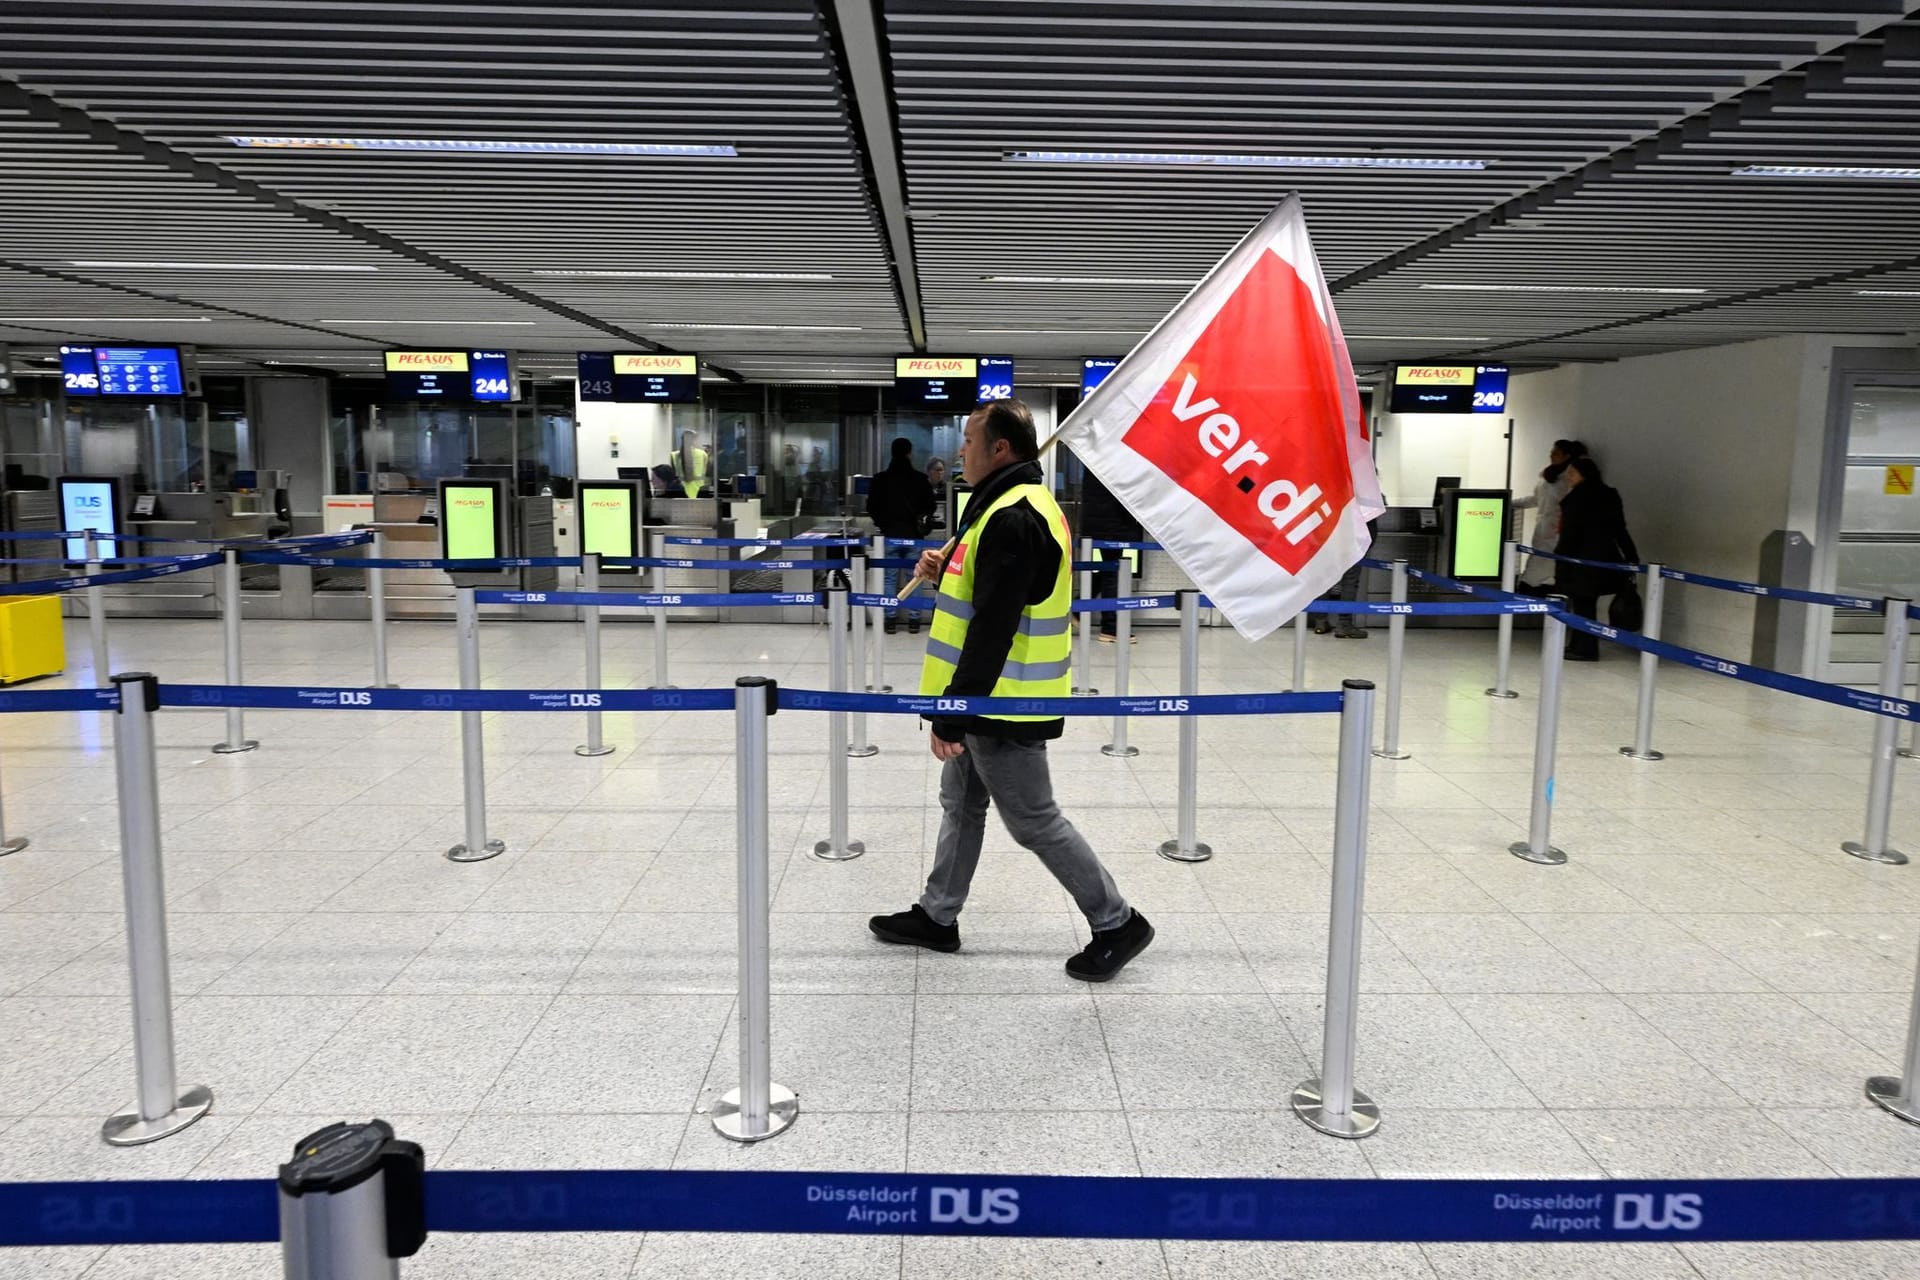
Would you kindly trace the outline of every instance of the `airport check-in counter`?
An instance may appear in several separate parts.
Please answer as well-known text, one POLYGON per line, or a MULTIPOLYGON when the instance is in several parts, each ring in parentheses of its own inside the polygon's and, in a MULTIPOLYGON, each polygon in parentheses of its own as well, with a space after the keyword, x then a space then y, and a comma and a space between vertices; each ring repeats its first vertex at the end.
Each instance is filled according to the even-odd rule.
MULTIPOLYGON (((454 574, 438 569, 389 569, 385 574, 388 614, 393 617, 452 617, 459 585, 489 590, 554 590, 561 585, 560 570, 546 567, 454 574)), ((382 493, 373 498, 373 519, 363 527, 383 535, 388 559, 442 559, 439 524, 420 522, 436 496, 422 493, 382 493)), ((553 498, 530 497, 514 499, 510 521, 508 558, 557 556, 553 498)), ((333 581, 314 593, 311 617, 359 621, 370 616, 364 571, 333 571, 333 581)), ((330 553, 346 560, 371 555, 370 545, 330 553)))

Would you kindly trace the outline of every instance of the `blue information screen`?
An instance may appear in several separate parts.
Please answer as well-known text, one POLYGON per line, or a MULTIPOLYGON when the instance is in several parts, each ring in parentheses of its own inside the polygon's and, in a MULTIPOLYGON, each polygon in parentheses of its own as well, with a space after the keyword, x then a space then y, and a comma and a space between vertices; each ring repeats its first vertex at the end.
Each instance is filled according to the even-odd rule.
POLYGON ((615 401, 614 382, 614 358, 611 352, 577 352, 578 398, 583 401, 598 402, 611 402, 615 401))
POLYGON ((1083 358, 1082 363, 1081 390, 1082 397, 1089 394, 1105 380, 1121 362, 1118 358, 1083 358))
POLYGON ((997 357, 980 357, 978 369, 978 402, 983 404, 993 401, 1012 399, 1013 395, 1014 362, 1011 358, 997 357))
POLYGON ((61 346, 60 354, 64 388, 67 395, 94 396, 100 395, 100 379, 93 347, 61 346))
POLYGON ((171 347, 99 347, 94 349, 99 381, 99 393, 103 395, 144 397, 185 395, 185 389, 179 349, 171 347))
POLYGON ((518 396, 518 379, 510 354, 503 351, 487 351, 475 350, 470 353, 471 393, 474 400, 480 402, 503 402, 516 400, 518 396))

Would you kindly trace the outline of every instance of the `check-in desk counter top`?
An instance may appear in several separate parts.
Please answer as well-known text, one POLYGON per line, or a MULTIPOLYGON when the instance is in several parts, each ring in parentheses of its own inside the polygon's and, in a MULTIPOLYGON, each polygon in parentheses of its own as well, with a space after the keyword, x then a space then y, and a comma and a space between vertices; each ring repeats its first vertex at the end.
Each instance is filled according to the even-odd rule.
MULTIPOLYGON (((100 589, 108 616, 159 617, 201 617, 218 615, 217 570, 213 567, 146 581, 108 585, 100 589)), ((205 520, 129 520, 126 532, 143 540, 120 543, 118 554, 137 557, 205 555, 218 549, 206 543, 215 535, 205 520)), ((66 592, 68 613, 85 615, 85 592, 66 592)), ((106 565, 102 571, 109 573, 137 567, 106 565)), ((264 522, 259 533, 264 537, 264 522)))

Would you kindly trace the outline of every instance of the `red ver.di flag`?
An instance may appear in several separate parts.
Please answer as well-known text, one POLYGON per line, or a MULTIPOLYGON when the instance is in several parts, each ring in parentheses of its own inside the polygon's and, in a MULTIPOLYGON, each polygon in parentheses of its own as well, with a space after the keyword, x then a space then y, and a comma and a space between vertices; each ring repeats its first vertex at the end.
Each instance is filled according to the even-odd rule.
POLYGON ((1247 639, 1258 639, 1282 625, 1334 585, 1369 547, 1366 523, 1384 509, 1348 352, 1296 198, 1291 195, 1220 262, 1069 417, 1058 434, 1247 639))

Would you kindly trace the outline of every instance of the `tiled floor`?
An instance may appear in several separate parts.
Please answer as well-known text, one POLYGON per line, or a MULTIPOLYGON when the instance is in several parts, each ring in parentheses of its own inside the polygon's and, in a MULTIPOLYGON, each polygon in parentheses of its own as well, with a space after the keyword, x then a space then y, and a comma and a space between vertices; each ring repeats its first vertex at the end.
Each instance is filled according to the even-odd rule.
MULTIPOLYGON (((215 1113, 177 1137, 137 1150, 101 1146, 97 1126, 133 1089, 110 746, 104 717, 0 717, 7 825, 34 845, 0 862, 0 1159, 1 1179, 268 1175, 296 1138, 322 1122, 379 1114, 422 1143, 438 1168, 646 1166, 1343 1177, 1920 1175, 1920 1135, 1862 1100, 1862 1077, 1896 1069, 1920 928, 1920 869, 1866 866, 1837 849, 1861 833, 1869 724, 1859 715, 1672 668, 1663 669, 1656 765, 1615 754, 1632 731, 1632 662, 1568 669, 1554 834, 1571 863, 1537 868, 1503 852, 1525 830, 1537 636, 1521 633, 1513 702, 1489 700, 1489 634, 1411 632, 1401 762, 1375 762, 1358 1076, 1387 1116, 1375 1138, 1350 1144, 1309 1132, 1283 1106, 1319 1050, 1336 729, 1330 717, 1203 720, 1199 834, 1217 857, 1193 867, 1152 856, 1174 827, 1175 725, 1134 722, 1135 761, 1102 757, 1108 724, 1077 721, 1050 755, 1058 794, 1160 932, 1157 945, 1112 985, 1088 990, 1059 971, 1086 932, 1064 893, 996 828, 955 956, 887 949, 867 936, 863 918, 914 899, 937 822, 934 764, 913 721, 874 719, 879 756, 852 762, 851 832, 870 852, 844 865, 807 856, 827 828, 823 719, 790 711, 773 720, 775 1078, 802 1094, 802 1120, 774 1143, 740 1149, 713 1135, 700 1109, 734 1083, 731 717, 609 715, 605 759, 576 758, 577 716, 489 717, 490 826, 509 852, 466 866, 440 856, 462 834, 456 720, 426 713, 252 713, 257 753, 216 757, 219 713, 166 712, 160 762, 181 1077, 215 1088, 215 1113)), ((1381 1246, 654 1236, 436 1238, 406 1273, 430 1276, 936 1276, 1913 1277, 1915 1246, 1381 1246)), ((675 682, 710 687, 753 672, 824 687, 821 628, 687 625, 672 635, 675 682)), ((271 1247, 35 1251, 0 1256, 0 1276, 276 1276, 271 1247)), ((368 676, 364 625, 248 623, 250 680, 350 686, 368 676)), ((577 629, 502 622, 482 630, 487 683, 503 688, 577 685, 577 629)), ((115 621, 115 663, 187 683, 221 678, 214 622, 115 621)), ((1203 636, 1207 691, 1283 688, 1291 645, 1203 636)), ((450 625, 415 621, 392 627, 394 677, 414 687, 454 683, 450 625)), ((1384 673, 1385 643, 1313 639, 1313 684, 1384 673)), ((1172 691, 1175 635, 1148 627, 1133 654, 1135 693, 1172 691)), ((650 634, 608 627, 607 683, 647 683, 650 634)), ((1896 845, 1920 846, 1911 768, 1894 819, 1896 845)), ((907 636, 893 641, 891 677, 911 681, 907 636)))

